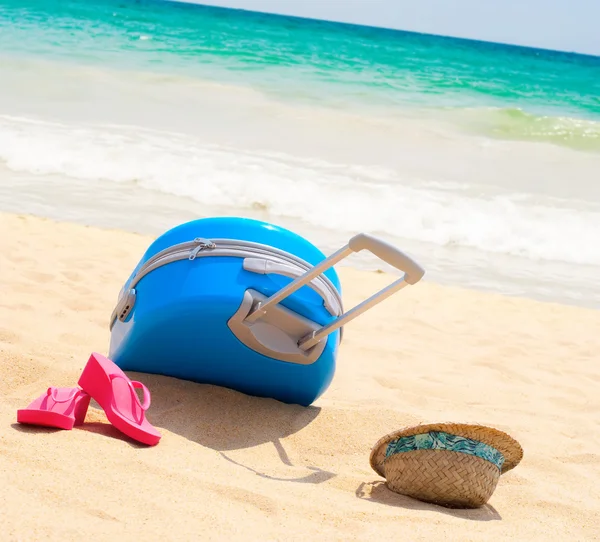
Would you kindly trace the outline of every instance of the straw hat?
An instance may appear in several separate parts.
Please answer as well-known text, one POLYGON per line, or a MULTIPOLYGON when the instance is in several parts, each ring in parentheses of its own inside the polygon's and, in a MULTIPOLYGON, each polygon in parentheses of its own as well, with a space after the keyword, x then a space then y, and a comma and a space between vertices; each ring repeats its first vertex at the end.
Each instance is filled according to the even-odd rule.
POLYGON ((497 429, 480 425, 456 423, 436 423, 413 426, 386 435, 375 444, 370 455, 370 465, 377 473, 386 478, 386 485, 393 491, 424 501, 451 507, 476 508, 486 503, 495 490, 500 475, 514 468, 523 458, 523 450, 519 443, 507 434, 497 429))

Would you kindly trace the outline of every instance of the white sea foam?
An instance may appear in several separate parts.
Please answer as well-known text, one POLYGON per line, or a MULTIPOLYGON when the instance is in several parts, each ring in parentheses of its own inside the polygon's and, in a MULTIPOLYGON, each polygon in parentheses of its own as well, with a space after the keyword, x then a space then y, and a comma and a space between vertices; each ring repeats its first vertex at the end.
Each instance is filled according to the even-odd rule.
POLYGON ((347 232, 366 231, 445 246, 469 247, 492 253, 523 256, 532 259, 600 266, 600 209, 591 204, 584 209, 574 200, 544 199, 523 193, 483 194, 469 186, 428 179, 420 181, 397 171, 336 164, 256 151, 243 151, 216 145, 208 145, 187 135, 126 127, 69 125, 0 115, 0 160, 11 170, 42 175, 49 174, 117 183, 135 183, 142 187, 195 200, 207 205, 235 207, 240 213, 256 207, 268 210, 270 216, 300 219, 314 226, 347 232))

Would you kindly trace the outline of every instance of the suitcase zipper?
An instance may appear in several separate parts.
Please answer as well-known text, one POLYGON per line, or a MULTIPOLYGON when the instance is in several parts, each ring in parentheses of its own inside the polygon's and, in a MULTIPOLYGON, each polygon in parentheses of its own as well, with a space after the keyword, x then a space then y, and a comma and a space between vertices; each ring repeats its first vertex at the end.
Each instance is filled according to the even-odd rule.
MULTIPOLYGON (((124 287, 121 291, 117 304, 111 315, 109 327, 111 330, 117 318, 123 322, 132 310, 135 303, 136 293, 135 287, 140 280, 149 273, 158 268, 173 262, 187 259, 191 261, 203 256, 227 256, 245 258, 255 258, 259 256, 272 262, 288 264, 290 271, 297 268, 298 272, 284 276, 299 276, 314 267, 308 263, 294 255, 280 249, 254 242, 230 239, 215 239, 195 238, 194 240, 174 245, 163 250, 153 256, 142 265, 132 278, 126 292, 124 287)), ((343 310, 341 296, 331 281, 324 275, 320 275, 313 280, 313 285, 308 285, 320 294, 328 311, 334 316, 339 316, 343 310)))

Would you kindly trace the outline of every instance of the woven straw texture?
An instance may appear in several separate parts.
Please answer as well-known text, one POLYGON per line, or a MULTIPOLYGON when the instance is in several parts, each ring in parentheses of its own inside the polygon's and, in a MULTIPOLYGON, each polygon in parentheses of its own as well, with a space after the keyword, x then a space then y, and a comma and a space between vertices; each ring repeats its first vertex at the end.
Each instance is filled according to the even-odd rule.
POLYGON ((523 458, 523 449, 517 441, 507 434, 497 429, 475 424, 452 423, 423 424, 406 428, 389 434, 381 438, 373 447, 370 457, 370 465, 377 473, 386 478, 386 485, 393 491, 424 501, 450 507, 469 508, 479 507, 487 502, 496 488, 500 475, 514 468, 523 458), (386 449, 391 441, 401 438, 430 432, 431 431, 443 432, 482 442, 499 450, 503 454, 505 460, 501 470, 495 465, 479 457, 449 450, 433 449, 416 450, 392 455, 386 459, 386 449))
POLYGON ((500 471, 495 465, 481 458, 457 452, 434 450, 418 450, 392 456, 385 461, 384 468, 388 488, 398 493, 424 501, 455 508, 473 508, 480 507, 488 501, 495 489, 500 476, 500 471))
POLYGON ((521 460, 523 456, 523 450, 519 443, 509 435, 497 429, 477 424, 466 424, 449 422, 417 425, 393 432, 381 438, 373 447, 370 457, 371 467, 379 474, 385 477, 383 466, 387 446, 391 441, 402 437, 425 433, 432 431, 440 431, 464 437, 483 442, 497 449, 503 454, 505 460, 502 470, 502 474, 514 468, 521 460))

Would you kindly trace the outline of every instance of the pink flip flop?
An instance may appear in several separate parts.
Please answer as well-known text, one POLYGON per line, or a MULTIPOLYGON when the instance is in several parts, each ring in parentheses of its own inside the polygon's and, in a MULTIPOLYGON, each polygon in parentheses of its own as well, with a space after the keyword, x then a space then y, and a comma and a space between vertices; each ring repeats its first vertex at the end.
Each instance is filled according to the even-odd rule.
POLYGON ((154 445, 158 443, 161 437, 160 433, 151 425, 145 417, 145 411, 150 407, 150 392, 141 382, 131 381, 115 363, 98 353, 92 353, 77 383, 101 406, 112 425, 131 438, 148 445, 154 445), (143 390, 143 403, 140 402, 135 390, 137 388, 143 390))
POLYGON ((24 424, 36 425, 71 430, 74 426, 83 424, 90 401, 90 396, 79 388, 67 388, 49 387, 45 394, 41 395, 26 408, 17 410, 17 422, 24 424))

